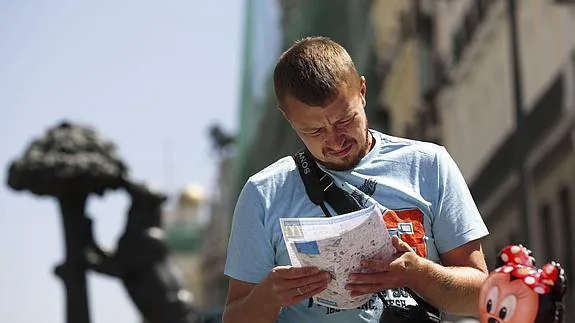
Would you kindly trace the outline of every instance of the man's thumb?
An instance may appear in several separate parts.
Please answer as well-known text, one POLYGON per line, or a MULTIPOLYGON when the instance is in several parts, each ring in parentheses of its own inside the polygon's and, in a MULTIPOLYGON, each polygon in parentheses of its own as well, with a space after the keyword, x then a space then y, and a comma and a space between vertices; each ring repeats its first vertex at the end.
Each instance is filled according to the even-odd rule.
POLYGON ((413 251, 411 247, 405 241, 401 240, 398 236, 394 235, 393 237, 392 235, 392 243, 395 249, 399 252, 404 252, 413 251))

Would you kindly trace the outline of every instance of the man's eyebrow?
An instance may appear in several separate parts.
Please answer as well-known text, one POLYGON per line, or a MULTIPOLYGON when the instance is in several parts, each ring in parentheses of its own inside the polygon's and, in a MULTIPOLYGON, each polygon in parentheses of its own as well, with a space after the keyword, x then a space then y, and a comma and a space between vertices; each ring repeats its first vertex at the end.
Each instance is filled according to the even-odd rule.
POLYGON ((354 111, 349 108, 347 108, 345 113, 341 114, 337 119, 337 121, 340 121, 351 117, 357 115, 357 111, 354 111))
POLYGON ((306 125, 308 126, 304 126, 298 127, 303 131, 314 131, 321 128, 321 126, 312 126, 306 125))

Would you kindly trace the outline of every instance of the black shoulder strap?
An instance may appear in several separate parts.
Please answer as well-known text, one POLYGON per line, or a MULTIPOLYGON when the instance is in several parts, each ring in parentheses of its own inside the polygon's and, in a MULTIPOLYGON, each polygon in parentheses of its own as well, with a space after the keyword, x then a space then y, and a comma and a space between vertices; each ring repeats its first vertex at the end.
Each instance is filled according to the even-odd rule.
POLYGON ((320 206, 327 217, 331 216, 325 205, 325 201, 339 214, 344 214, 359 210, 363 207, 349 194, 335 185, 331 176, 320 169, 317 165, 310 152, 304 149, 300 151, 293 156, 304 184, 308 196, 313 203, 320 206))
POLYGON ((313 203, 320 206, 327 217, 332 217, 325 204, 325 189, 321 186, 320 175, 316 172, 321 171, 317 166, 314 160, 309 157, 310 153, 306 150, 302 150, 295 154, 293 157, 295 161, 306 190, 308 196, 313 203))

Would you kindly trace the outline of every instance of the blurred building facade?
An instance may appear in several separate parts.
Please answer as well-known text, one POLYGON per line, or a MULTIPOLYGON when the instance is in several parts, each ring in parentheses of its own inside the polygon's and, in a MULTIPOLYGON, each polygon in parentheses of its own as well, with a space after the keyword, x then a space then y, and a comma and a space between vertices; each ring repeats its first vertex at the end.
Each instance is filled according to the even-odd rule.
MULTIPOLYGON (((440 114, 443 125, 444 143, 460 167, 491 233, 484 246, 491 269, 498 250, 510 243, 527 243, 540 265, 551 260, 559 261, 571 278, 575 275, 573 270, 575 253, 573 248, 575 171, 574 164, 574 102, 575 12, 574 6, 557 1, 523 0, 516 2, 518 63, 520 92, 515 92, 512 53, 513 40, 510 26, 509 1, 444 1, 438 5, 438 19, 442 24, 438 38, 438 50, 448 63, 451 86, 443 87, 440 94, 440 114), (521 183, 516 164, 518 144, 525 150, 525 183, 521 183), (521 95, 519 102, 523 113, 522 129, 518 128, 516 105, 517 93, 521 95), (525 187, 525 211, 521 209, 522 198, 520 192, 525 187), (522 231, 524 227, 530 228, 528 234, 522 231), (521 225, 527 220, 528 226, 521 225)), ((566 304, 573 304, 573 293, 571 289, 566 304)), ((572 308, 569 318, 574 318, 572 308)))
MULTIPOLYGON (((485 253, 491 270, 497 253, 505 244, 524 242, 527 236, 521 232, 523 219, 529 219, 533 240, 528 243, 540 265, 549 260, 556 260, 563 264, 570 277, 575 277, 574 224, 575 182, 575 116, 575 6, 560 0, 516 0, 524 125, 523 136, 518 136, 511 47, 512 41, 506 0, 360 0, 356 1, 334 0, 249 0, 246 24, 244 78, 240 111, 241 121, 235 155, 231 161, 234 186, 230 193, 229 218, 239 191, 249 176, 281 157, 292 154, 303 145, 276 108, 271 77, 277 56, 295 40, 310 35, 323 35, 338 41, 349 50, 361 74, 366 75, 368 91, 367 111, 371 127, 395 135, 439 143, 445 146, 460 167, 491 233, 484 243, 485 253), (524 143, 526 151, 525 166, 529 186, 527 218, 521 210, 520 186, 514 160, 518 140, 524 143), (270 10, 267 20, 254 13, 270 10), (265 26, 257 32, 254 26, 265 26)), ((575 302, 572 287, 566 305, 575 302)))
POLYGON ((441 143, 441 130, 436 101, 437 92, 445 83, 443 62, 437 54, 435 38, 436 29, 435 24, 435 7, 432 2, 396 0, 374 0, 371 12, 371 20, 374 27, 379 61, 379 66, 387 66, 381 88, 376 90, 379 94, 378 105, 385 108, 389 117, 389 124, 388 133, 398 136, 424 140, 441 143))

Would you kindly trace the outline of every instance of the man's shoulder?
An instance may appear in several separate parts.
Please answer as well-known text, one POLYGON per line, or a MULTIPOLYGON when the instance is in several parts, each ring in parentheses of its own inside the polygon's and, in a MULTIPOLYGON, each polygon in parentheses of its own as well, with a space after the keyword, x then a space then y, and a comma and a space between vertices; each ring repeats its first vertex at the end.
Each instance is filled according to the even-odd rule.
POLYGON ((376 133, 381 137, 381 150, 382 154, 396 153, 421 157, 426 157, 434 160, 439 152, 445 149, 444 147, 436 143, 400 137, 380 133, 376 133))
POLYGON ((279 184, 283 184, 290 177, 297 173, 297 170, 295 162, 291 156, 286 156, 281 158, 275 162, 269 165, 255 174, 249 177, 248 181, 257 187, 267 186, 273 183, 279 184))

